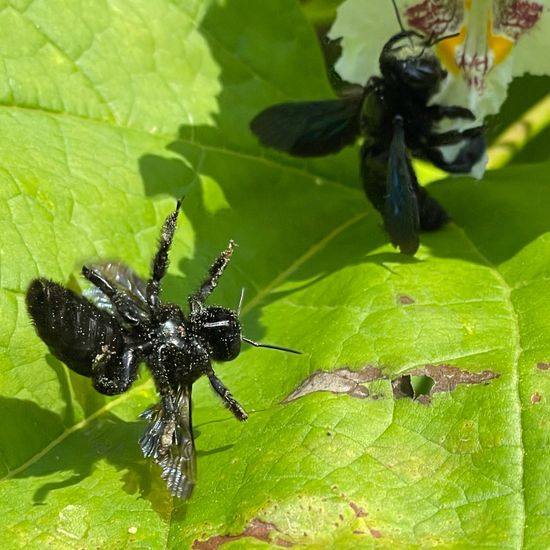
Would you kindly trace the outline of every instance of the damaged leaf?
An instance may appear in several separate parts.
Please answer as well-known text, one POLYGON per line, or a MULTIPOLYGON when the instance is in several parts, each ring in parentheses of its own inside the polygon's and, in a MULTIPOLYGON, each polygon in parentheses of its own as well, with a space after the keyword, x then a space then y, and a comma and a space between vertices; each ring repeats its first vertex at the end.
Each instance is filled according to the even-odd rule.
POLYGON ((400 376, 392 381, 392 388, 394 399, 400 399, 405 398, 416 399, 425 404, 430 403, 430 396, 438 392, 450 392, 454 390, 458 384, 474 384, 487 383, 493 379, 501 376, 497 373, 488 370, 480 372, 469 372, 447 364, 440 365, 428 365, 419 369, 415 369, 408 374, 400 376))
POLYGON ((422 368, 411 371, 411 376, 422 376, 429 377, 433 382, 433 386, 429 393, 445 392, 449 392, 454 390, 458 384, 484 384, 500 376, 500 374, 490 370, 486 370, 479 372, 471 372, 446 364, 439 365, 428 365, 422 368))
POLYGON ((354 371, 347 368, 342 368, 331 372, 323 371, 317 371, 311 375, 295 390, 282 401, 282 403, 288 403, 308 394, 316 392, 329 392, 337 394, 347 394, 352 397, 361 398, 365 398, 369 396, 369 391, 363 384, 383 377, 381 369, 373 367, 366 367, 358 371, 354 371))
MULTIPOLYGON (((440 365, 428 365, 419 369, 414 369, 409 373, 396 378, 391 381, 393 397, 397 399, 407 398, 414 399, 429 398, 433 393, 453 391, 458 384, 475 384, 486 383, 500 376, 498 373, 487 370, 480 372, 471 372, 446 364, 440 365)), ((370 396, 368 388, 363 385, 370 382, 387 378, 382 369, 375 367, 365 367, 357 371, 342 368, 331 371, 317 371, 309 376, 290 394, 281 403, 289 403, 306 395, 317 392, 329 392, 335 394, 346 394, 351 397, 363 399, 370 396)))

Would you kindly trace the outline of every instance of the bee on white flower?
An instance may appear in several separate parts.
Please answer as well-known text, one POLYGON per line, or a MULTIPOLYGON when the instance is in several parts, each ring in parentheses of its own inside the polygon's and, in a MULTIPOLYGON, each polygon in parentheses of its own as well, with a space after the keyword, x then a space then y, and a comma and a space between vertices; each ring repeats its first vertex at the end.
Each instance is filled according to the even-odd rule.
MULTIPOLYGON (((527 73, 535 75, 550 74, 550 56, 544 54, 550 46, 550 7, 547 0, 395 0, 395 7, 405 27, 438 39, 434 49, 448 75, 437 94, 432 97, 431 103, 458 104, 471 110, 477 118, 464 125, 453 123, 452 128, 463 129, 482 123, 486 116, 498 113, 506 97, 508 85, 514 77, 527 73)), ((389 0, 387 9, 381 9, 382 1, 346 0, 339 7, 336 20, 328 34, 331 39, 341 39, 342 54, 335 67, 342 78, 350 83, 364 83, 370 76, 378 73, 377 59, 373 52, 380 51, 389 34, 397 32, 396 16, 389 0)), ((484 167, 484 162, 472 169, 472 176, 481 177, 484 167)), ((452 147, 446 153, 452 155, 452 147)))

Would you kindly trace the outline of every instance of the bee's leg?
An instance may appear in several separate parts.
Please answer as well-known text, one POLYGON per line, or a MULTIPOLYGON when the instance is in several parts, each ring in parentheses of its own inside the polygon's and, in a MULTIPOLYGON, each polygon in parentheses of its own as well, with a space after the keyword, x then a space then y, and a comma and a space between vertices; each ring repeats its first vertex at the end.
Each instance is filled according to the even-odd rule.
POLYGON ((469 173, 474 165, 482 159, 486 150, 486 143, 483 133, 477 128, 472 128, 473 133, 466 134, 469 130, 462 133, 448 132, 439 135, 440 137, 432 139, 431 144, 423 149, 425 156, 435 165, 442 169, 451 173, 469 173), (446 158, 438 147, 447 145, 458 144, 462 142, 462 146, 458 151, 453 158, 446 158))
POLYGON ((82 275, 107 296, 122 318, 130 324, 135 325, 139 323, 143 314, 143 310, 139 309, 134 301, 130 299, 127 295, 121 292, 115 287, 100 273, 94 269, 84 265, 82 268, 82 275))
POLYGON ((172 387, 164 365, 164 356, 165 350, 164 346, 160 346, 153 354, 148 355, 147 364, 150 370, 161 399, 160 403, 144 412, 141 417, 149 421, 149 424, 139 441, 144 456, 153 458, 158 461, 165 455, 170 447, 175 443, 178 414, 175 392, 172 387))
POLYGON ((138 357, 134 349, 130 348, 125 350, 122 356, 118 357, 106 347, 96 358, 92 367, 92 380, 94 388, 99 392, 106 395, 116 395, 125 392, 135 380, 137 375, 138 357))
POLYGON ((440 120, 444 118, 460 118, 470 120, 475 120, 475 116, 473 112, 469 109, 464 107, 459 106, 439 105, 438 104, 427 107, 427 112, 433 120, 440 120))
POLYGON ((233 414, 238 420, 243 421, 247 419, 248 415, 242 407, 234 398, 230 392, 215 374, 211 367, 206 373, 213 388, 223 401, 225 405, 233 414))
POLYGON ((147 296, 149 305, 154 309, 158 306, 160 287, 160 282, 166 273, 168 267, 169 261, 168 255, 176 228, 179 211, 182 201, 178 201, 175 210, 167 216, 163 225, 159 241, 159 246, 152 263, 151 277, 148 282, 147 287, 147 296))
POLYGON ((440 146, 456 144, 466 140, 475 139, 483 135, 484 126, 477 126, 475 127, 462 130, 450 130, 445 132, 439 133, 434 132, 430 134, 426 140, 426 144, 429 146, 440 146))
POLYGON ((172 386, 165 366, 165 356, 166 350, 164 345, 160 345, 153 353, 148 354, 146 363, 149 368, 155 384, 157 391, 160 395, 165 415, 174 418, 176 414, 175 395, 175 390, 172 386))
POLYGON ((188 300, 192 313, 201 309, 203 303, 216 287, 220 278, 229 262, 235 246, 235 242, 231 240, 228 245, 228 246, 218 257, 210 267, 207 278, 203 282, 198 290, 190 296, 188 300))

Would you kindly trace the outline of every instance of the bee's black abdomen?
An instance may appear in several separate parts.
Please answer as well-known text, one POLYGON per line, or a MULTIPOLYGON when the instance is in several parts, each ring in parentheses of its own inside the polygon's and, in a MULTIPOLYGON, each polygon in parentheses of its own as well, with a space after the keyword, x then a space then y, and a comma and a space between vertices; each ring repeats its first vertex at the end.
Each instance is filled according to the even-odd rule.
POLYGON ((32 281, 27 291, 26 298, 27 308, 39 336, 49 347, 53 355, 74 371, 85 376, 91 376, 93 363, 101 356, 107 354, 119 355, 123 347, 123 339, 121 331, 115 319, 109 314, 99 309, 84 298, 50 280, 40 278, 32 281))
POLYGON ((449 217, 445 209, 432 197, 431 197, 423 187, 419 187, 418 192, 420 228, 425 231, 431 231, 439 229, 449 221, 449 217))

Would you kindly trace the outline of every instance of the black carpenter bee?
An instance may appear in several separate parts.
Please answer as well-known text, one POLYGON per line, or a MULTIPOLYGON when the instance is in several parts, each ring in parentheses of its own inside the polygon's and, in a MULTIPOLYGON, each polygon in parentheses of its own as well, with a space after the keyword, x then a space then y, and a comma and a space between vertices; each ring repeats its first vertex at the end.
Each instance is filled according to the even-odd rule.
POLYGON ((233 240, 213 263, 204 282, 188 299, 190 314, 186 316, 179 305, 162 302, 159 297, 161 281, 168 267, 168 254, 175 230, 180 206, 179 201, 175 210, 167 217, 162 228, 158 250, 153 260, 151 276, 147 282, 125 264, 112 262, 86 265, 82 268, 82 275, 94 285, 84 297, 55 282, 41 278, 32 281, 26 295, 27 308, 40 338, 48 345, 52 354, 78 374, 91 378, 94 388, 102 394, 113 395, 127 391, 136 378, 139 364, 143 362, 149 367, 161 401, 141 414, 149 423, 139 443, 145 457, 150 457, 161 466, 163 477, 172 495, 183 498, 190 497, 196 478, 195 452, 191 416, 191 392, 193 383, 201 376, 206 375, 215 391, 238 420, 245 421, 248 415, 213 371, 212 361, 231 361, 239 355, 242 341, 257 347, 264 347, 295 353, 299 352, 281 347, 258 343, 242 336, 239 319, 240 303, 237 311, 218 306, 206 306, 205 301, 214 290, 230 259, 234 246, 233 240))
POLYGON ((365 87, 355 86, 339 99, 319 101, 286 103, 274 105, 259 113, 250 123, 251 129, 262 144, 300 157, 322 156, 334 153, 355 142, 360 135, 363 139, 360 155, 361 178, 367 196, 376 209, 381 213, 392 243, 403 253, 413 255, 419 247, 419 230, 436 230, 448 221, 447 213, 418 183, 408 152, 430 161, 437 166, 451 173, 468 173, 484 155, 486 147, 482 126, 467 129, 436 132, 436 125, 445 118, 475 120, 474 114, 466 107, 429 104, 447 75, 431 47, 438 41, 412 30, 404 30, 398 15, 402 31, 395 35, 384 45, 379 60, 381 77, 371 77, 365 87), (457 145, 458 151, 451 160, 442 152, 441 146, 457 145))

